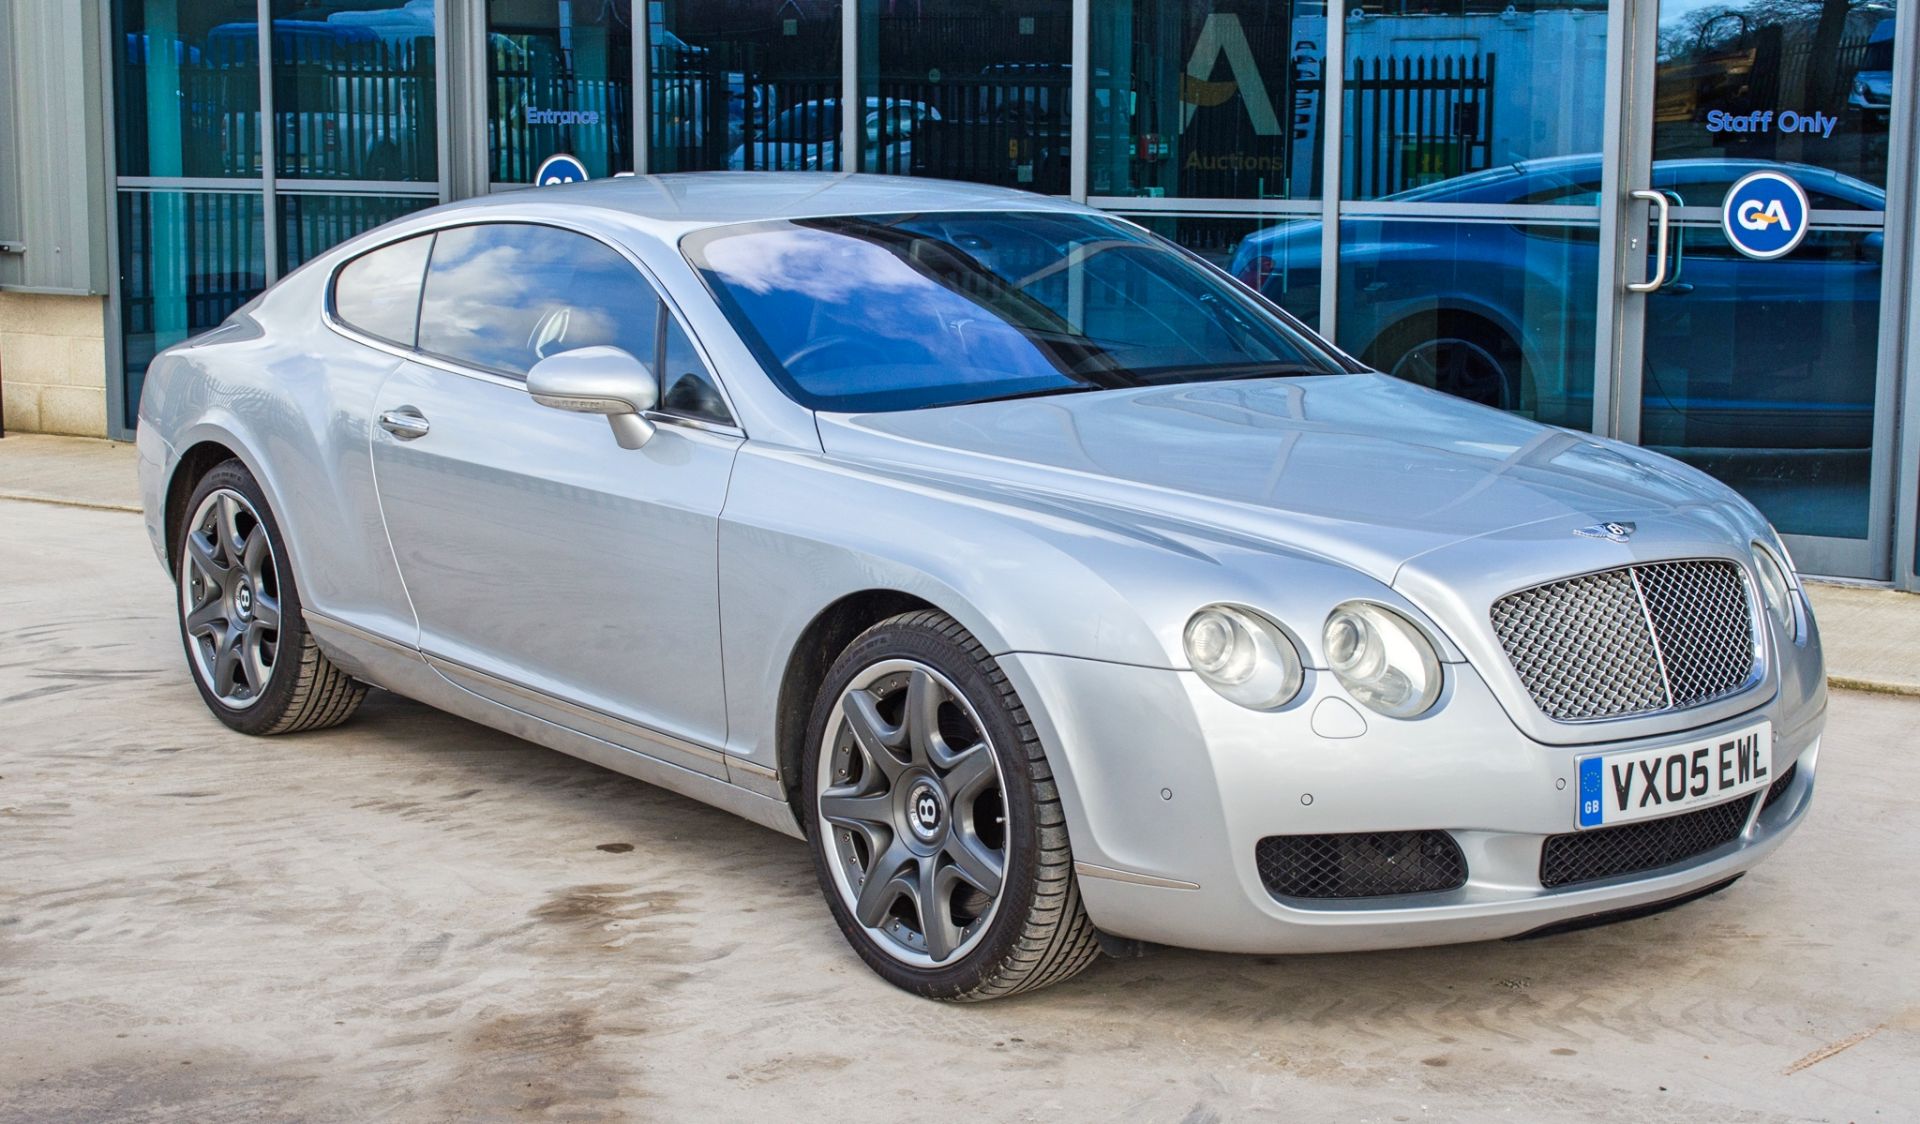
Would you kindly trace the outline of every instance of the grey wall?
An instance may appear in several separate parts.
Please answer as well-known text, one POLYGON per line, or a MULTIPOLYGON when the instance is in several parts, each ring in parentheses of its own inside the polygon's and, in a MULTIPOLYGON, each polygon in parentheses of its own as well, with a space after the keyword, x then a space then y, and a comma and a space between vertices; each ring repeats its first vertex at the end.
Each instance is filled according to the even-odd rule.
POLYGON ((103 5, 75 0, 0 0, 0 241, 10 248, 0 252, 0 287, 49 293, 105 294, 109 283, 106 253, 107 209, 101 55, 103 5))

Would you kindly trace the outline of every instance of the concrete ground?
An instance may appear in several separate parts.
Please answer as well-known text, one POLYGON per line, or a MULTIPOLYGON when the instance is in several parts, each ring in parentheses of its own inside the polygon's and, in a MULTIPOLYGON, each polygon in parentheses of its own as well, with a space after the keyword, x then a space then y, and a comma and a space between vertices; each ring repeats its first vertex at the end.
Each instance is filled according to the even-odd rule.
POLYGON ((0 501, 0 1121, 171 1119, 912 1119, 1209 1121, 1227 1119, 1911 1120, 1920 1117, 1920 896, 1913 893, 1920 700, 1836 693, 1815 804, 1800 832, 1768 863, 1725 893, 1654 918, 1532 942, 1308 958, 1242 957, 1171 951, 1101 964, 1069 984, 1015 1001, 946 1007, 894 992, 860 965, 831 924, 802 845, 676 796, 381 693, 346 727, 308 736, 252 740, 229 732, 204 711, 181 660, 168 587, 132 514, 0 501))

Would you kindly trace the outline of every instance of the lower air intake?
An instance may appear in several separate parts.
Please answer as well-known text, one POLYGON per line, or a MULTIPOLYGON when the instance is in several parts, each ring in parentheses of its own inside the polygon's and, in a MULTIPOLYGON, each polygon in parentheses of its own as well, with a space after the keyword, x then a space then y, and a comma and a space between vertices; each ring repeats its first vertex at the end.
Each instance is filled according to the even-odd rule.
POLYGON ((1725 803, 1674 816, 1548 837, 1543 848, 1540 869, 1541 884, 1550 889, 1658 869, 1693 858, 1736 840, 1743 829, 1756 798, 1744 797, 1725 803))
POLYGON ((1450 835, 1443 831, 1405 831, 1369 833, 1269 836, 1256 845, 1256 864, 1265 889, 1277 898, 1308 899, 1352 899, 1447 891, 1464 885, 1467 875, 1466 860, 1450 835))

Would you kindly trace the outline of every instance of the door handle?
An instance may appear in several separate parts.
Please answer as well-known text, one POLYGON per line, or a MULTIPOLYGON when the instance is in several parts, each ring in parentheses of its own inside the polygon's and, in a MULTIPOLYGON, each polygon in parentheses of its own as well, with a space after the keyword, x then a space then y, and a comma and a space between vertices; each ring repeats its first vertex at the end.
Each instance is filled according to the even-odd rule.
POLYGON ((430 422, 413 406, 403 406, 392 410, 382 412, 378 418, 379 426, 401 440, 412 440, 426 435, 430 429, 430 422))
POLYGON ((1670 201, 1665 193, 1649 190, 1637 190, 1630 193, 1631 198, 1652 203, 1656 213, 1656 236, 1655 257, 1657 264, 1654 275, 1645 282, 1629 282, 1625 287, 1630 292, 1649 293, 1659 289, 1666 284, 1668 272, 1670 201))

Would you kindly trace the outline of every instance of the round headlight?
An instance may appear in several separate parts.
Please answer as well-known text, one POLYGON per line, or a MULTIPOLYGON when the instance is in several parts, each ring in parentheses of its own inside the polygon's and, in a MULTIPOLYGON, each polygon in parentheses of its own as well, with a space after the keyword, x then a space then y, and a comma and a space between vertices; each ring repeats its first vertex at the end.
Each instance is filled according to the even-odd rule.
POLYGON ((1211 605, 1196 612, 1188 622, 1183 637, 1185 652, 1194 671, 1215 691, 1232 702, 1254 709, 1270 709, 1288 702, 1299 692, 1303 679, 1302 663, 1292 643, 1274 624, 1252 612, 1226 605, 1211 605))
POLYGON ((1427 711, 1437 699, 1441 688, 1440 662, 1432 645, 1416 626, 1392 610, 1366 602, 1348 602, 1336 607, 1327 620, 1322 639, 1330 669, 1354 699, 1385 716, 1409 719, 1427 711))
POLYGON ((1798 640, 1798 617, 1794 605, 1793 585, 1786 568, 1767 547, 1755 542, 1752 549, 1756 570, 1759 574, 1762 595, 1768 612, 1790 643, 1798 640))

